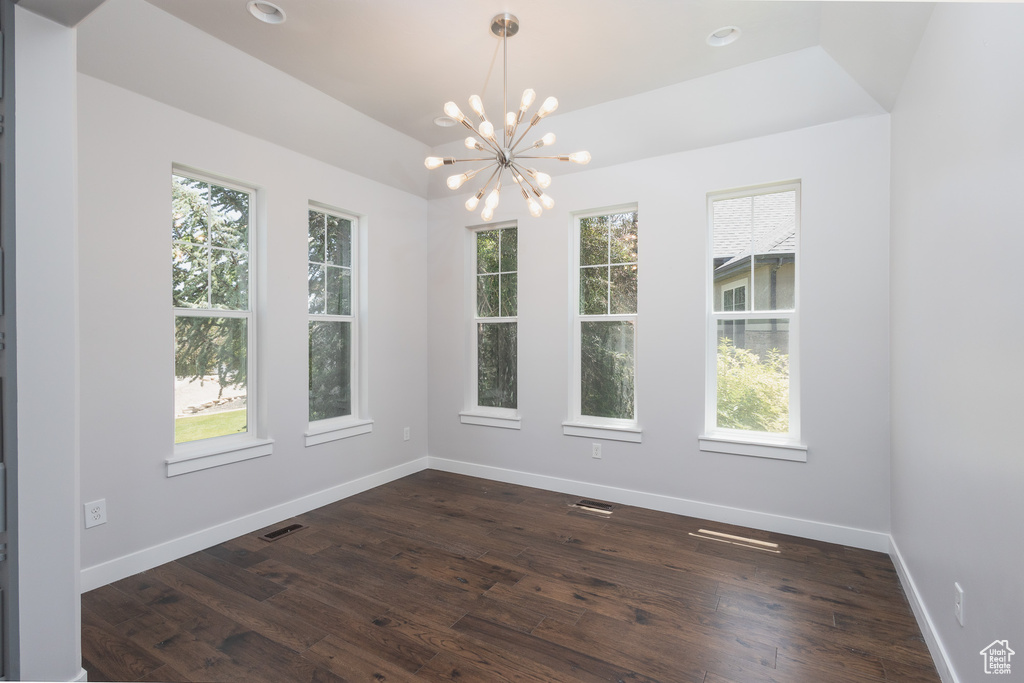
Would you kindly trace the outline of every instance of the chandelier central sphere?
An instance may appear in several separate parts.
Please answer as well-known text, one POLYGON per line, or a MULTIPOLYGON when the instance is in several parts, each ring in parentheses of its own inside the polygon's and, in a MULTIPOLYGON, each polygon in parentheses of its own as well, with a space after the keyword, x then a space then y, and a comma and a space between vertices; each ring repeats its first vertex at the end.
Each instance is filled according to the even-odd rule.
POLYGON ((495 209, 499 203, 502 179, 506 171, 520 191, 532 216, 539 217, 544 209, 554 208, 554 200, 543 191, 551 184, 551 176, 524 164, 522 160, 551 159, 581 164, 588 164, 592 156, 585 151, 564 155, 537 156, 526 154, 532 150, 552 145, 556 140, 554 133, 548 133, 529 145, 523 142, 527 134, 542 120, 558 108, 558 99, 549 96, 531 117, 526 116, 536 99, 536 92, 530 88, 524 91, 517 111, 508 111, 507 82, 507 39, 519 31, 518 19, 507 12, 492 18, 490 29, 494 35, 502 38, 504 71, 503 102, 504 119, 501 123, 500 142, 495 133, 495 124, 488 120, 480 96, 472 95, 467 102, 479 121, 475 126, 455 103, 449 100, 444 106, 444 113, 451 119, 462 124, 479 137, 470 136, 465 139, 465 148, 485 153, 483 157, 459 159, 452 157, 426 157, 425 166, 431 170, 444 166, 464 162, 489 162, 480 168, 447 177, 447 186, 452 190, 457 190, 480 173, 491 171, 489 178, 465 204, 467 211, 474 211, 486 194, 481 217, 485 222, 493 219, 495 209), (528 124, 519 132, 524 120, 528 124))

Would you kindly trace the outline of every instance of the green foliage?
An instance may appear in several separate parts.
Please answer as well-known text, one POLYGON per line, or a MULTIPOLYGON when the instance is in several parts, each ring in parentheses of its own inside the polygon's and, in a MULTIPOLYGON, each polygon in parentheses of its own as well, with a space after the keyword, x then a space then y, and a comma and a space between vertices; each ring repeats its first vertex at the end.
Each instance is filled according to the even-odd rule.
POLYGON ((245 409, 240 409, 187 417, 180 417, 175 419, 175 444, 237 433, 246 431, 247 425, 247 415, 245 409))
POLYGON ((352 411, 351 400, 351 322, 329 320, 325 321, 310 321, 308 344, 309 420, 314 421, 349 415, 352 411))
POLYGON ((581 414, 586 415, 630 420, 634 418, 634 328, 632 323, 624 321, 583 321, 581 325, 581 414))
MULTIPOLYGON (((172 184, 172 232, 173 244, 172 289, 173 306, 180 308, 234 310, 248 310, 248 283, 249 193, 181 176, 174 176, 172 184)), ((175 373, 178 378, 196 380, 215 375, 222 393, 226 386, 245 386, 247 375, 247 320, 239 318, 177 316, 175 322, 175 373)))
POLYGON ((789 432, 789 357, 775 349, 768 351, 763 358, 747 349, 737 348, 730 338, 722 338, 719 343, 717 361, 717 380, 718 386, 717 427, 777 433, 789 432))

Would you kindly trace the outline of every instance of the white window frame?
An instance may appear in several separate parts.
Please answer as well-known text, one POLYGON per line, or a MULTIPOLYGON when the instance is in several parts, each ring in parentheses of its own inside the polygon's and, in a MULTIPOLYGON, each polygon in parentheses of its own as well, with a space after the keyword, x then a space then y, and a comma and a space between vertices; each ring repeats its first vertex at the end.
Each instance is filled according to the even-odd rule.
MULTIPOLYGON (((562 423, 563 435, 638 443, 642 442, 642 430, 639 424, 640 402, 639 371, 638 373, 640 340, 639 317, 640 305, 638 296, 637 312, 632 314, 613 314, 585 315, 580 313, 580 220, 591 217, 638 211, 638 203, 631 203, 572 213, 570 225, 570 303, 569 318, 571 327, 570 376, 568 419, 562 423), (625 419, 583 415, 581 409, 582 398, 581 375, 581 328, 584 321, 633 322, 633 342, 634 412, 633 419, 625 419)), ((638 257, 638 293, 640 289, 639 255, 638 257)))
MULTIPOLYGON (((307 341, 309 322, 318 321, 350 322, 351 327, 350 352, 350 385, 351 411, 349 415, 310 421, 304 435, 306 448, 313 446, 373 432, 373 420, 368 417, 366 353, 365 323, 366 299, 366 250, 365 217, 315 201, 309 201, 306 222, 308 236, 308 211, 323 213, 350 221, 351 231, 351 254, 350 271, 351 293, 351 310, 349 315, 313 314, 307 313, 306 327, 307 341)), ((307 278, 309 260, 307 252, 307 278)), ((307 402, 307 421, 309 411, 307 402)))
MULTIPOLYGON (((706 313, 706 352, 705 423, 704 432, 698 439, 700 450, 704 451, 803 462, 807 461, 807 446, 801 442, 799 316, 800 307, 801 239, 801 181, 794 180, 707 194, 706 313), (796 215, 794 290, 794 305, 792 309, 754 310, 752 275, 747 279, 747 308, 742 311, 715 311, 714 258, 714 223, 713 204, 717 201, 784 192, 795 191, 796 215), (777 434, 717 427, 717 323, 722 320, 750 321, 764 319, 784 319, 788 321, 789 333, 789 433, 777 434)), ((751 254, 751 275, 756 264, 751 254)))
POLYGON ((517 325, 516 346, 517 368, 518 373, 519 344, 518 323, 519 251, 517 246, 517 316, 479 317, 477 313, 477 286, 478 282, 477 263, 477 238, 479 233, 512 228, 517 230, 517 245, 520 244, 517 220, 499 223, 470 226, 466 228, 465 257, 465 296, 466 344, 468 359, 465 388, 465 408, 460 413, 460 423, 510 429, 521 429, 521 417, 518 406, 518 390, 517 395, 517 409, 479 405, 478 385, 478 323, 513 323, 517 325))
MULTIPOLYGON (((256 218, 261 212, 262 197, 255 187, 242 184, 184 166, 172 165, 171 176, 181 176, 249 194, 248 261, 248 309, 244 311, 172 307, 172 322, 179 317, 243 318, 247 320, 247 368, 246 391, 247 429, 245 433, 226 435, 173 445, 173 455, 165 460, 166 476, 170 477, 241 461, 272 455, 274 439, 266 438, 260 418, 259 374, 258 369, 259 310, 260 232, 256 218)), ((176 340, 171 347, 171 376, 174 377, 176 340)))

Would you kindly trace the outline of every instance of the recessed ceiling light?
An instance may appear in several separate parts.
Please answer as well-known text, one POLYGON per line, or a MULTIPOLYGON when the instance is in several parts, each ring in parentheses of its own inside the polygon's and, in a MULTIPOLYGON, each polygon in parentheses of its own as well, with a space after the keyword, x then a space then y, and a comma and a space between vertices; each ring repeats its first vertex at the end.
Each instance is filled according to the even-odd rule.
POLYGON ((453 118, 446 116, 437 116, 433 121, 435 125, 445 128, 455 126, 457 122, 453 118))
POLYGON ((739 28, 734 26, 727 26, 716 30, 707 37, 706 41, 710 46, 719 47, 733 43, 739 38, 741 32, 739 28))
POLYGON ((275 4, 261 0, 250 0, 247 5, 248 10, 256 19, 269 24, 279 24, 284 22, 286 18, 284 11, 275 4))

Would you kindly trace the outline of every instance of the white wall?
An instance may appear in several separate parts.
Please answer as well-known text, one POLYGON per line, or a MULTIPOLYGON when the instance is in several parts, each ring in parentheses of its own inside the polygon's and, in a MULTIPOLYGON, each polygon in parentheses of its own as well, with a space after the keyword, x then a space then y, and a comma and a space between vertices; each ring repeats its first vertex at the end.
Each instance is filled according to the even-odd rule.
POLYGON ((1024 251, 1024 166, 1024 129, 1021 125, 1024 108, 1024 44, 1020 39, 1024 5, 939 5, 935 11, 893 113, 892 142, 891 342, 892 386, 892 527, 894 540, 914 581, 934 629, 960 680, 983 679, 981 650, 995 639, 1007 639, 1018 654, 1012 663, 1018 680, 1024 670, 1024 584, 1021 580, 1024 552, 1020 529, 1024 518, 1024 468, 1019 437, 1023 409, 1024 363, 1020 360, 1024 323, 1020 301, 1021 255, 1024 251), (954 581, 965 589, 965 625, 961 628, 953 617, 954 581))
MULTIPOLYGON (((79 78, 80 172, 80 331, 82 366, 81 492, 84 500, 106 498, 109 522, 83 532, 82 553, 86 589, 243 532, 230 521, 256 514, 242 525, 252 528, 280 521, 290 502, 423 457, 426 453, 426 261, 426 200, 367 179, 82 74, 79 78), (260 344, 262 385, 266 395, 268 437, 275 439, 273 455, 168 479, 164 463, 173 450, 173 329, 170 258, 170 174, 175 162, 256 186, 266 200, 266 299, 260 344), (374 433, 306 448, 302 435, 307 426, 307 207, 310 199, 367 216, 369 260, 369 405, 374 433), (402 441, 402 427, 411 426, 412 440, 402 441), (203 533, 222 524, 220 532, 203 533)), ((328 502, 322 497, 307 500, 309 508, 328 502)))
POLYGON ((466 366, 463 266, 465 227, 481 221, 462 207, 466 195, 430 201, 430 452, 436 466, 608 497, 655 507, 886 550, 889 521, 888 358, 889 118, 884 114, 558 177, 549 191, 559 204, 537 220, 529 217, 512 191, 507 192, 494 220, 519 218, 519 397, 522 431, 460 424, 466 366), (803 180, 801 271, 802 377, 804 441, 809 447, 808 462, 801 463, 701 452, 696 441, 704 425, 706 192, 793 179, 803 180), (561 422, 567 417, 569 335, 569 212, 629 202, 639 202, 640 297, 638 399, 643 444, 604 441, 602 460, 591 459, 590 439, 562 436, 561 422))
POLYGON ((19 618, 17 629, 19 669, 12 672, 19 680, 71 680, 83 673, 80 664, 78 441, 78 366, 76 214, 76 32, 15 6, 16 32, 16 172, 18 453, 17 458, 18 511, 16 580, 18 584, 19 618))

